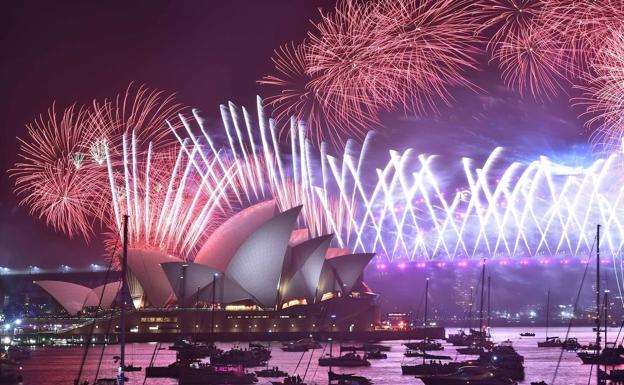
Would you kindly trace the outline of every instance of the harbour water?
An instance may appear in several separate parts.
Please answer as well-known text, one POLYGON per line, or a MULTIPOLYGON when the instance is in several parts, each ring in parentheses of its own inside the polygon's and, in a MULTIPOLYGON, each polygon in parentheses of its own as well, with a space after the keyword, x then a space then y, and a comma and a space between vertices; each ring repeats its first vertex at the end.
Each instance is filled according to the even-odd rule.
MULTIPOLYGON (((590 379, 590 369, 595 374, 596 368, 589 365, 583 365, 574 352, 562 352, 556 348, 537 348, 537 341, 545 338, 545 328, 513 327, 492 328, 493 341, 499 342, 509 339, 519 353, 525 357, 526 379, 522 384, 543 380, 551 385, 556 368, 559 366, 555 384, 564 385, 582 385, 595 384, 595 378, 590 379), (536 333, 536 337, 521 337, 519 333, 529 331, 536 333)), ((23 362, 24 385, 71 385, 78 372, 84 351, 84 347, 47 347, 34 349, 31 359, 23 362)), ((383 343, 392 347, 386 360, 371 360, 371 366, 366 368, 334 368, 335 372, 360 374, 369 378, 377 385, 422 384, 412 376, 401 376, 401 363, 415 362, 413 358, 404 358, 404 341, 388 341, 383 343)), ((279 342, 272 344, 272 358, 269 365, 305 377, 306 382, 321 385, 327 384, 327 367, 318 367, 318 359, 321 355, 329 353, 329 348, 314 350, 304 353, 288 353, 281 351, 279 342)), ((82 377, 92 383, 102 355, 99 378, 114 377, 116 366, 113 357, 119 354, 119 348, 116 344, 103 348, 99 346, 90 347, 82 377)), ((157 344, 127 344, 127 363, 145 368, 149 364, 157 344)), ((131 384, 160 385, 175 385, 178 381, 170 379, 147 379, 144 383, 144 371, 127 373, 131 384)), ((569 336, 578 338, 582 344, 592 342, 596 336, 589 327, 571 329, 569 336)), ((166 366, 175 360, 175 352, 165 349, 156 351, 155 365, 166 366)), ((567 327, 549 328, 549 336, 566 337, 567 327)), ((461 360, 469 357, 458 355, 453 347, 445 343, 445 354, 461 360)), ((609 328, 611 342, 618 334, 618 328, 609 328)), ((222 349, 227 349, 237 344, 225 343, 219 345, 222 349)), ((334 342, 334 354, 339 353, 339 343, 334 342)), ((271 384, 268 380, 260 379, 259 384, 271 384)), ((447 333, 454 333, 455 329, 447 329, 447 333)), ((247 343, 240 343, 239 347, 246 347, 247 343)))

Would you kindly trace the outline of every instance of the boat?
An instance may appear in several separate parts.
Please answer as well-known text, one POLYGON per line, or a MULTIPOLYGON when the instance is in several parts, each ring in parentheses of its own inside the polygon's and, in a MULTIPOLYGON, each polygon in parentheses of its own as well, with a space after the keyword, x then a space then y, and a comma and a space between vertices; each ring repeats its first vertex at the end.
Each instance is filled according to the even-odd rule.
POLYGON ((541 348, 552 347, 562 347, 563 343, 560 338, 555 336, 556 337, 546 337, 546 341, 538 341, 537 346, 541 348))
POLYGON ((515 385, 518 383, 503 375, 499 371, 494 368, 478 366, 465 366, 460 368, 455 372, 450 374, 428 375, 416 376, 426 385, 510 385, 515 385))
POLYGON ((370 362, 362 356, 354 353, 347 353, 343 355, 338 357, 333 357, 330 355, 326 357, 321 357, 318 361, 320 366, 325 366, 348 367, 354 367, 371 366, 370 362))
POLYGON ((532 332, 524 332, 519 334, 521 335, 519 336, 526 337, 534 337, 536 334, 532 332))
POLYGON ((241 349, 235 348, 217 355, 211 357, 209 361, 213 364, 224 365, 241 365, 244 367, 252 367, 265 366, 270 357, 270 353, 267 353, 266 350, 258 349, 241 349))
POLYGON ((283 381, 279 381, 279 382, 275 381, 271 381, 271 385, 307 385, 298 375, 296 376, 289 376, 284 378, 283 381))
POLYGON ((425 359, 440 360, 451 360, 453 359, 449 356, 443 355, 438 355, 430 354, 426 352, 422 352, 411 350, 407 350, 404 354, 405 357, 417 357, 425 359))
POLYGON ((340 352, 346 351, 357 352, 355 351, 375 352, 379 351, 380 352, 386 352, 391 350, 390 346, 383 345, 379 344, 374 344, 370 344, 356 345, 340 345, 340 352))
POLYGON ((598 352, 582 351, 577 353, 577 355, 581 360, 583 364, 600 365, 606 365, 613 366, 620 365, 624 364, 624 357, 622 357, 620 351, 617 349, 609 348, 605 348, 598 352))
POLYGON ((31 350, 25 347, 17 345, 10 345, 7 350, 7 354, 10 359, 16 360, 18 361, 31 358, 31 350))
POLYGON ((514 380, 524 380, 525 376, 523 362, 524 364, 524 357, 516 352, 512 345, 511 341, 504 341, 504 342, 492 348, 492 350, 481 354, 477 360, 467 362, 470 364, 486 367, 492 367, 496 369, 498 373, 514 380))
POLYGON ((317 349, 322 348, 322 345, 318 342, 311 338, 305 338, 293 342, 283 343, 282 350, 286 352, 304 352, 311 349, 317 349))
POLYGON ((386 345, 371 343, 367 343, 362 345, 362 350, 367 352, 378 351, 383 352, 387 352, 391 350, 391 347, 386 345))
POLYGON ((407 348, 411 350, 432 351, 438 351, 445 350, 441 343, 434 340, 425 339, 421 341, 415 342, 408 342, 404 344, 407 348))
POLYGON ((472 345, 467 347, 460 347, 456 348, 456 349, 459 354, 466 355, 479 355, 486 352, 486 350, 490 349, 492 344, 488 344, 488 349, 481 345, 475 344, 472 345))
POLYGON ((169 350, 177 351, 180 356, 191 359, 197 359, 209 357, 221 354, 224 352, 222 350, 217 348, 214 344, 208 344, 197 342, 193 342, 186 339, 180 339, 170 346, 169 350))
POLYGON ((413 365, 409 365, 405 364, 401 365, 402 375, 431 375, 448 374, 456 372, 460 367, 465 366, 465 363, 461 362, 453 362, 443 363, 436 361, 431 361, 427 363, 413 365))
POLYGON ((546 312, 546 318, 545 341, 538 341, 537 345, 539 348, 562 347, 563 343, 559 337, 549 337, 548 334, 549 329, 550 301, 550 287, 547 291, 546 312))
POLYGON ((562 346, 563 349, 569 351, 575 351, 580 350, 582 346, 581 345, 576 338, 570 337, 563 341, 562 346))
POLYGON ((146 367, 145 374, 145 378, 178 378, 180 370, 180 362, 178 359, 177 361, 167 366, 150 366, 146 367))
POLYGON ((256 376, 259 377, 272 377, 270 378, 287 377, 288 373, 281 370, 280 371, 278 367, 271 367, 273 368, 269 368, 261 370, 255 371, 256 376))
POLYGON ((252 384, 258 381, 255 374, 245 372, 242 365, 224 365, 204 364, 192 365, 193 366, 180 367, 178 381, 179 385, 205 385, 246 384, 252 384))
POLYGON ((598 378, 601 380, 606 381, 610 381, 616 383, 624 383, 624 370, 620 369, 614 369, 608 372, 599 368, 598 369, 598 378))
POLYGON ((364 355, 365 359, 387 359, 387 354, 384 353, 379 351, 375 351, 371 352, 368 352, 364 355))
POLYGON ((11 363, 2 362, 0 365, 0 384, 5 385, 10 385, 19 384, 23 382, 23 378, 21 373, 17 366, 11 363))
POLYGON ((583 364, 600 365, 620 365, 624 364, 624 357, 622 357, 622 349, 615 347, 613 343, 609 345, 607 335, 608 307, 608 289, 604 293, 604 328, 601 329, 600 276, 600 225, 597 225, 596 244, 596 279, 595 283, 596 291, 596 314, 595 323, 596 337, 594 345, 595 350, 591 351, 585 350, 576 353, 581 360, 583 364), (604 333, 605 348, 603 349, 601 345, 601 331, 605 332, 604 333))
POLYGON ((333 371, 329 371, 328 374, 329 384, 334 384, 336 381, 338 385, 370 385, 372 384, 371 380, 365 377, 352 374, 342 374, 334 373, 333 371))
POLYGON ((142 367, 137 367, 132 364, 124 366, 124 371, 127 372, 137 372, 142 370, 142 367))

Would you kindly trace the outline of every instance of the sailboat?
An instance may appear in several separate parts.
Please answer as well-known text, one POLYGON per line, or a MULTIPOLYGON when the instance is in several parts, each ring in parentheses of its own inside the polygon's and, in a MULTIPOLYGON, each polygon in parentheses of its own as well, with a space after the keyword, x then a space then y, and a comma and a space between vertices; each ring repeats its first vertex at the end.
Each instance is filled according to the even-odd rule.
POLYGON ((609 347, 607 339, 608 301, 608 290, 605 290, 604 297, 604 323, 605 345, 604 350, 601 345, 601 330, 600 286, 600 225, 597 225, 596 246, 596 315, 595 323, 596 323, 595 331, 596 330, 595 351, 581 351, 576 354, 582 360, 583 364, 602 365, 619 365, 624 364, 624 357, 620 356, 621 351, 613 346, 609 347))
MULTIPOLYGON (((441 343, 434 340, 430 340, 427 336, 423 341, 416 342, 408 342, 404 344, 409 350, 419 350, 423 352, 428 351, 438 351, 445 350, 441 343)), ((429 279, 427 277, 425 287, 425 304, 423 324, 426 330, 428 322, 428 307, 429 285, 429 279)))
POLYGON ((485 274, 486 265, 484 259, 482 263, 481 284, 479 320, 479 330, 470 329, 470 334, 467 339, 468 344, 461 348, 457 348, 457 352, 460 354, 471 355, 479 355, 484 353, 488 350, 492 348, 493 345, 489 339, 488 331, 484 324, 484 304, 485 274))
POLYGON ((538 341, 537 346, 541 348, 550 347, 561 347, 563 343, 558 336, 550 337, 548 335, 549 326, 550 306, 550 287, 547 292, 546 311, 546 336, 544 341, 538 341))

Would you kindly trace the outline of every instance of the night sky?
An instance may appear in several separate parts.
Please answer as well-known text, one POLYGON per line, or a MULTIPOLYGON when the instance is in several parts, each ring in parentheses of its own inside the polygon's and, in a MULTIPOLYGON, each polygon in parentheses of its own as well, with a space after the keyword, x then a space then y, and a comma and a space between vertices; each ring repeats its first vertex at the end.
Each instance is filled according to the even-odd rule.
MULTIPOLYGON (((69 241, 64 235, 55 233, 17 205, 6 170, 16 161, 17 145, 16 137, 25 135, 24 125, 49 108, 55 100, 59 109, 74 103, 88 103, 94 98, 112 97, 133 82, 168 92, 176 92, 179 102, 198 108, 211 124, 219 126, 218 105, 229 100, 239 105, 253 105, 255 95, 264 93, 255 81, 272 71, 271 54, 280 44, 304 39, 312 20, 317 19, 319 6, 330 12, 335 2, 318 0, 264 1, 193 1, 179 2, 153 1, 123 2, 12 2, 5 4, 0 18, 2 57, 0 68, 0 123, 2 127, 0 202, 0 265, 21 266, 32 264, 51 267, 64 263, 83 266, 102 261, 102 246, 96 241, 86 244, 80 240, 69 241)), ((404 149, 413 146, 417 151, 441 153, 447 163, 459 162, 462 155, 482 160, 495 146, 506 146, 511 159, 529 160, 542 153, 564 162, 583 163, 588 161, 587 135, 578 116, 581 112, 570 107, 569 98, 575 95, 573 90, 557 99, 543 102, 520 98, 519 94, 502 86, 496 70, 486 65, 483 71, 473 73, 471 79, 484 90, 478 93, 465 89, 454 91, 455 103, 449 107, 441 107, 438 113, 420 117, 397 113, 384 116, 386 148, 404 149)))

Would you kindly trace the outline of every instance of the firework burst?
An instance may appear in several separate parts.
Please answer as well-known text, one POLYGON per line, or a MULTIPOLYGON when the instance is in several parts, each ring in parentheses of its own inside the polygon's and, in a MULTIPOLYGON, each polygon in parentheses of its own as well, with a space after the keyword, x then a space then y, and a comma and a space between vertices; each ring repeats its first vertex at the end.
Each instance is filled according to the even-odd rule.
POLYGON ((531 94, 536 99, 552 97, 564 89, 564 84, 569 83, 567 75, 568 71, 569 57, 557 35, 538 27, 531 27, 506 37, 504 41, 500 42, 492 54, 492 59, 498 62, 504 82, 511 88, 518 90, 521 95, 531 94))
POLYGON ((54 107, 31 124, 27 125, 27 138, 20 138, 19 160, 10 172, 15 179, 15 191, 20 198, 20 203, 30 208, 32 214, 45 219, 52 227, 72 237, 77 236, 89 239, 93 233, 93 222, 102 219, 103 213, 109 210, 109 189, 106 180, 107 170, 105 165, 108 153, 114 164, 122 162, 121 136, 133 130, 147 143, 152 143, 155 148, 171 146, 175 141, 165 121, 183 110, 171 97, 141 86, 136 89, 130 86, 125 93, 118 96, 113 101, 93 102, 92 106, 69 107, 59 115, 54 107))
POLYGON ((608 154, 621 152, 624 135, 624 30, 620 29, 611 33, 611 37, 597 54, 592 66, 592 72, 584 77, 585 85, 579 87, 584 93, 583 97, 578 99, 578 103, 585 106, 586 114, 590 117, 587 122, 588 127, 594 128, 591 140, 597 152, 608 154))
POLYGON ((317 145, 326 140, 338 147, 343 143, 345 136, 352 135, 359 137, 370 127, 378 125, 378 120, 374 106, 361 102, 343 104, 340 100, 336 100, 335 93, 327 93, 326 89, 320 87, 317 78, 309 74, 309 62, 306 44, 296 46, 292 44, 283 46, 276 50, 272 59, 275 66, 276 74, 264 77, 259 83, 277 90, 275 94, 266 98, 267 104, 272 107, 274 116, 281 128, 281 135, 289 134, 291 129, 290 118, 304 122, 317 145))
POLYGON ((278 74, 265 77, 260 83, 276 87, 277 92, 266 100, 274 109, 278 120, 284 121, 292 116, 305 122, 317 145, 326 138, 337 147, 344 144, 347 137, 362 138, 369 129, 379 124, 379 113, 399 107, 409 111, 423 112, 434 109, 437 101, 450 102, 449 86, 471 84, 465 77, 466 70, 478 67, 475 55, 480 38, 476 34, 478 20, 474 17, 476 10, 470 1, 394 1, 388 0, 372 3, 348 0, 341 3, 331 15, 323 15, 320 22, 315 25, 306 44, 283 47, 276 51, 273 60, 278 74))

